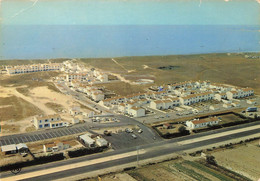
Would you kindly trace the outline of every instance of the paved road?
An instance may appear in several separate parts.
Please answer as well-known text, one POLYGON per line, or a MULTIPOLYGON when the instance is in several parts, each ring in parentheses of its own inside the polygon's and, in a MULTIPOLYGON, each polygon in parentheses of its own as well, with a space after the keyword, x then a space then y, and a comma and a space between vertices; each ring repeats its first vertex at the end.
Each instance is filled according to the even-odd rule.
MULTIPOLYGON (((23 168, 20 174, 24 174, 42 170, 45 175, 38 175, 26 180, 42 180, 46 181, 50 180, 59 179, 67 177, 85 173, 92 171, 96 171, 107 168, 133 162, 136 162, 137 158, 137 155, 132 155, 124 157, 117 159, 107 160, 101 163, 98 163, 85 166, 84 165, 76 168, 70 167, 66 170, 59 171, 55 173, 51 173, 45 174, 45 170, 51 168, 56 168, 65 165, 74 165, 79 164, 85 161, 89 162, 96 159, 106 158, 112 156, 119 155, 123 153, 128 153, 136 150, 136 147, 128 148, 128 149, 119 150, 112 152, 81 157, 47 164, 35 166, 31 167, 23 168)), ((198 138, 202 137, 206 135, 212 135, 212 131, 210 134, 209 132, 200 134, 173 139, 145 145, 139 147, 139 150, 145 150, 145 154, 139 154, 139 160, 144 160, 149 158, 153 158, 164 155, 174 153, 181 152, 187 150, 217 143, 254 134, 258 133, 258 135, 260 131, 260 127, 249 131, 245 131, 228 135, 196 142, 189 144, 182 145, 178 145, 177 142, 192 139, 198 138)), ((2 172, 1 176, 3 180, 9 176, 11 181, 13 175, 9 172, 2 172)), ((241 128, 241 125, 235 128, 233 126, 232 129, 236 129, 241 128)), ((214 133, 220 132, 224 130, 219 130, 214 133)), ((231 129, 225 129, 224 131, 228 131, 231 129)))

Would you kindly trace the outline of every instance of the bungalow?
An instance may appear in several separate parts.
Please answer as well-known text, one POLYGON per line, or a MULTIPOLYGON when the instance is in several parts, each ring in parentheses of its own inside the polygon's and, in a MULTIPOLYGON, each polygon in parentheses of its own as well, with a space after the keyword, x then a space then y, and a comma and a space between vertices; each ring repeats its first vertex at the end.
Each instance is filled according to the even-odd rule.
POLYGON ((153 109, 159 109, 160 110, 165 109, 164 104, 165 103, 161 100, 154 100, 156 101, 151 101, 150 103, 150 107, 153 109))
POLYGON ((94 101, 99 101, 104 100, 105 95, 103 94, 105 93, 100 92, 96 92, 92 94, 92 97, 94 101))
POLYGON ((166 129, 171 129, 172 127, 172 125, 168 123, 164 123, 166 124, 163 124, 163 128, 166 129))
POLYGON ((223 106, 225 108, 232 108, 232 104, 230 103, 231 104, 227 103, 224 103, 223 106))
POLYGON ((139 107, 133 106, 135 107, 131 107, 128 112, 128 114, 134 117, 141 117, 145 116, 145 109, 139 107))
POLYGON ((108 146, 108 142, 103 138, 100 138, 96 139, 96 145, 100 147, 104 147, 108 146))
POLYGON ((227 99, 227 95, 224 91, 223 93, 219 93, 215 94, 214 99, 218 101, 221 101, 223 99, 227 99))
POLYGON ((193 129, 205 127, 209 125, 217 125, 219 121, 220 120, 216 117, 208 117, 210 118, 200 119, 202 120, 197 119, 190 121, 186 121, 186 124, 188 128, 193 129))
POLYGON ((255 99, 251 99, 246 101, 248 105, 249 104, 256 104, 256 100, 255 99))
POLYGON ((69 113, 74 116, 80 114, 80 106, 73 106, 69 108, 69 113))
POLYGON ((43 150, 45 153, 48 152, 55 152, 65 150, 71 147, 67 142, 63 142, 57 141, 59 142, 50 143, 52 144, 47 144, 43 145, 43 150))
POLYGON ((118 105, 118 111, 122 112, 123 113, 127 113, 126 109, 126 105, 123 103, 122 103, 118 105))
POLYGON ((227 99, 230 100, 240 98, 240 95, 238 91, 229 91, 225 94, 227 94, 227 99))

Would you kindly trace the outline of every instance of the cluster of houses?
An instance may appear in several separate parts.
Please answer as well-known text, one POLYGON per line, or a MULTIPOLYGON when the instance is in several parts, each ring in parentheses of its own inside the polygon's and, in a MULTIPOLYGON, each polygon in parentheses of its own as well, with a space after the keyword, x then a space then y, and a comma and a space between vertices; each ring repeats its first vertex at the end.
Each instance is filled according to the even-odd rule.
POLYGON ((145 93, 139 93, 126 96, 119 96, 107 99, 100 101, 100 104, 104 106, 118 111, 125 114, 129 114, 130 116, 137 117, 145 116, 145 111, 144 107, 149 107, 153 109, 162 110, 172 109, 181 106, 188 106, 200 102, 215 100, 223 102, 222 108, 226 106, 228 108, 239 104, 235 102, 240 98, 246 97, 254 95, 254 90, 250 88, 242 88, 234 87, 226 85, 218 84, 212 84, 208 81, 186 81, 184 82, 176 83, 163 86, 159 86, 145 93))
POLYGON ((45 63, 43 64, 34 64, 24 65, 8 66, 5 67, 7 73, 10 74, 19 74, 35 72, 46 71, 51 71, 60 70, 62 66, 62 64, 58 63, 45 63))

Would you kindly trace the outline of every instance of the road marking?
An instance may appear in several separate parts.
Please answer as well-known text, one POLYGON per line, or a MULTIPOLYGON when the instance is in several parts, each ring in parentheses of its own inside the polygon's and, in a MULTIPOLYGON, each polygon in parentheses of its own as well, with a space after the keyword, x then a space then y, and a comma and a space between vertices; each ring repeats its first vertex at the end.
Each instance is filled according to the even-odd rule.
POLYGON ((41 140, 41 139, 37 134, 35 135, 34 135, 36 139, 37 140, 41 140))
POLYGON ((33 141, 31 138, 31 136, 29 136, 27 137, 28 141, 29 142, 33 141))
POLYGON ((53 138, 53 136, 49 133, 45 133, 48 137, 49 138, 53 138))
POLYGON ((178 144, 182 145, 189 144, 202 141, 211 139, 219 137, 226 136, 231 134, 240 133, 238 132, 243 132, 251 130, 260 128, 260 125, 255 125, 257 126, 251 126, 246 128, 242 128, 234 130, 224 132, 215 134, 210 134, 212 135, 205 136, 198 138, 188 140, 177 142, 178 144))
MULTIPOLYGON (((137 154, 137 151, 133 151, 131 152, 125 153, 117 155, 109 156, 102 158, 95 159, 93 160, 89 160, 77 163, 69 164, 61 166, 55 167, 56 168, 45 169, 28 173, 16 175, 17 176, 13 176, 6 178, 1 178, 1 181, 13 181, 18 180, 27 179, 44 175, 50 174, 67 170, 72 169, 78 168, 91 165, 97 164, 114 160, 118 160, 124 158, 134 156, 137 154)), ((140 150, 139 151, 139 155, 146 153, 146 151, 142 149, 140 150)))
POLYGON ((64 133, 65 131, 66 135, 70 135, 71 133, 67 130, 69 129, 64 129, 64 133))
POLYGON ((53 132, 48 133, 52 136, 52 138, 56 137, 53 133, 53 132))

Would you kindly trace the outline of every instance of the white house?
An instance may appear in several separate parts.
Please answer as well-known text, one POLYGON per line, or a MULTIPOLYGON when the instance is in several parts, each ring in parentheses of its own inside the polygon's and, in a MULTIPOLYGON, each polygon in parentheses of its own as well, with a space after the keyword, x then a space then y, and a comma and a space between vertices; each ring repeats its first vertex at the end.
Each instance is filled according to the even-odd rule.
POLYGON ((249 104, 256 104, 256 100, 255 99, 252 99, 245 101, 249 104))
POLYGON ((104 100, 105 96, 104 93, 100 92, 94 92, 92 95, 93 100, 95 101, 99 101, 104 100))
POLYGON ((70 106, 69 113, 74 116, 80 114, 80 106, 72 106, 71 108, 70 106))
POLYGON ((100 147, 108 146, 108 142, 103 138, 97 138, 96 141, 96 145, 100 147))
POLYGON ((145 109, 138 107, 134 107, 136 106, 132 107, 131 107, 128 112, 128 114, 133 116, 134 117, 141 117, 145 116, 145 109))
POLYGON ((214 99, 218 101, 221 101, 223 99, 227 99, 227 95, 224 91, 223 93, 219 93, 215 94, 214 99))
POLYGON ((200 119, 202 120, 197 119, 190 121, 186 121, 186 124, 188 128, 193 129, 207 127, 209 125, 217 125, 219 123, 219 119, 216 117, 209 117, 211 118, 200 119))
POLYGON ((61 142, 59 141, 54 143, 48 144, 43 145, 43 150, 45 153, 48 152, 55 152, 65 150, 71 147, 67 142, 61 142))
POLYGON ((154 100, 156 101, 151 101, 150 103, 150 107, 154 109, 159 109, 160 110, 165 109, 164 102, 161 100, 154 100))

